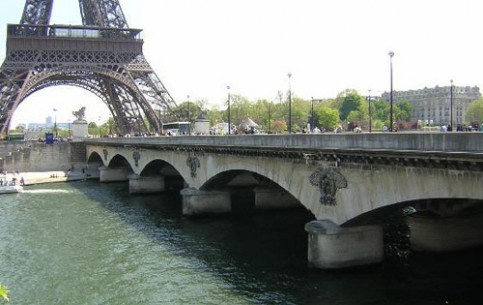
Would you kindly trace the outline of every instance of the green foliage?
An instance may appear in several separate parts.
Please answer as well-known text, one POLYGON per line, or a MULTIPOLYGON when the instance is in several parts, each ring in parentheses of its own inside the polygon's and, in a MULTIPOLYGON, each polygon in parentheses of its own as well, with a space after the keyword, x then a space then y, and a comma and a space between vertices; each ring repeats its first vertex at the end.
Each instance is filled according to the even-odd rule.
POLYGON ((373 119, 383 120, 384 121, 389 120, 390 106, 388 102, 384 100, 380 99, 371 102, 371 107, 374 107, 374 112, 372 113, 373 119))
POLYGON ((0 283, 0 298, 7 302, 9 302, 8 293, 8 288, 0 283))
MULTIPOLYGON (((289 110, 288 95, 279 92, 275 101, 260 99, 253 101, 239 94, 230 94, 230 117, 231 123, 237 126, 245 119, 249 118, 256 122, 264 132, 277 133, 283 133, 288 131, 289 110)), ((357 122, 363 129, 369 130, 369 108, 368 101, 355 90, 347 89, 342 92, 334 99, 329 99, 314 102, 313 107, 314 124, 318 127, 330 131, 335 130, 342 119, 344 125, 349 121, 357 122)), ((193 101, 184 101, 172 110, 172 116, 178 120, 195 122, 198 117, 209 119, 212 126, 222 122, 228 122, 228 102, 220 108, 215 106, 208 110, 206 100, 197 100, 193 101)), ((299 132, 311 122, 312 114, 312 102, 292 95, 291 104, 291 114, 292 132, 299 132)), ((381 129, 383 125, 389 126, 389 103, 383 99, 371 100, 371 111, 373 129, 381 129)), ((111 118, 99 127, 95 122, 89 123, 89 134, 93 136, 105 136, 116 132, 115 121, 111 118)), ((395 121, 401 120, 406 121, 410 120, 412 115, 412 104, 407 101, 401 101, 394 105, 393 112, 395 121)), ((470 107, 468 113, 472 114, 471 120, 483 121, 483 98, 470 107)), ((61 136, 67 137, 60 130, 61 136)))
POLYGON ((476 121, 483 122, 483 98, 479 98, 481 99, 476 100, 469 104, 466 114, 466 120, 467 122, 476 121))
POLYGON ((309 121, 311 106, 309 101, 304 100, 300 98, 295 97, 293 98, 292 99, 292 131, 297 132, 295 131, 300 131, 305 127, 306 127, 309 121))
POLYGON ((347 117, 347 121, 350 122, 361 122, 361 112, 358 110, 352 110, 347 117))
POLYGON ((363 102, 364 98, 355 91, 356 90, 352 90, 350 91, 346 91, 346 93, 343 99, 340 109, 340 119, 343 121, 347 120, 348 117, 351 112, 355 110, 357 111, 361 111, 362 110, 363 102))
POLYGON ((319 116, 318 122, 320 126, 321 127, 329 131, 333 131, 338 126, 339 122, 339 111, 336 109, 331 108, 324 106, 326 107, 321 107, 317 112, 318 118, 319 116))
POLYGON ((209 120, 210 120, 210 122, 211 126, 215 125, 223 121, 223 113, 216 107, 214 107, 214 108, 207 112, 205 118, 209 120))
POLYGON ((186 101, 182 103, 176 107, 171 110, 171 114, 179 121, 188 121, 194 123, 194 121, 204 113, 205 105, 205 100, 197 100, 195 101, 186 101))
MULTIPOLYGON (((397 107, 398 113, 397 111, 397 115, 395 115, 395 120, 398 121, 410 121, 412 116, 412 105, 409 101, 405 100, 399 101, 401 102, 396 103, 395 107, 397 107)), ((396 114, 396 112, 393 113, 396 114)))

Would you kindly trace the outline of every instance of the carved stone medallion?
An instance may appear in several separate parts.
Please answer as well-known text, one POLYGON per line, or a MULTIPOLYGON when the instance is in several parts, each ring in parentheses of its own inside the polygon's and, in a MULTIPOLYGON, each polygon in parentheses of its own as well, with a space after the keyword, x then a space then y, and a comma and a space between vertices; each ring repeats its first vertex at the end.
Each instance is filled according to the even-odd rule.
POLYGON ((321 194, 320 201, 321 204, 331 206, 336 206, 336 198, 335 198, 337 190, 343 188, 347 188, 348 184, 346 179, 338 170, 331 168, 326 169, 317 169, 309 178, 310 183, 314 186, 318 186, 321 194))
POLYGON ((139 161, 141 157, 141 155, 138 151, 134 151, 133 154, 133 158, 135 162, 135 166, 138 167, 139 165, 139 161))
POLYGON ((188 167, 190 168, 191 173, 191 177, 194 178, 197 176, 197 170, 200 166, 200 162, 198 158, 196 157, 190 157, 192 156, 188 157, 186 162, 188 167))

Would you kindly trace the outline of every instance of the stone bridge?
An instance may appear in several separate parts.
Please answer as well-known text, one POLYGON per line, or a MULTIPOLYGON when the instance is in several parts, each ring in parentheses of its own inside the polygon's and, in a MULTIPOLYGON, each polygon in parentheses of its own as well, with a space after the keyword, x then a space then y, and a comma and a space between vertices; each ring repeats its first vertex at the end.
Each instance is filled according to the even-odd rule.
POLYGON ((415 248, 426 250, 447 250, 480 244, 483 239, 482 234, 462 229, 469 221, 467 216, 463 217, 461 222, 451 225, 461 215, 480 215, 474 210, 481 210, 483 197, 483 133, 376 133, 372 134, 271 135, 176 137, 147 137, 86 140, 89 171, 99 176, 101 182, 129 180, 130 193, 163 191, 168 188, 179 188, 183 197, 183 213, 187 215, 230 212, 236 200, 240 200, 256 209, 284 208, 302 205, 311 212, 316 220, 307 224, 306 229, 309 233, 309 262, 320 268, 335 268, 375 262, 382 260, 382 228, 370 224, 371 216, 386 208, 410 206, 419 215, 431 215, 432 217, 411 217, 409 223, 415 248), (439 227, 446 219, 444 230, 439 227))

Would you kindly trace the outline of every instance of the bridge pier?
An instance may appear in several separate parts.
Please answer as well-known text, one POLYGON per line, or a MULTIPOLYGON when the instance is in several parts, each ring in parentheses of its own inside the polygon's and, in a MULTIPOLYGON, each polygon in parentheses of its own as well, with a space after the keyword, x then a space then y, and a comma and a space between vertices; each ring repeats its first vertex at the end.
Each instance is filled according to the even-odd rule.
POLYGON ((100 167, 99 170, 99 181, 102 182, 116 182, 127 181, 128 179, 129 171, 127 168, 119 167, 121 168, 116 168, 100 167))
POLYGON ((136 194, 157 193, 165 191, 165 178, 162 176, 142 176, 134 174, 129 176, 129 194, 136 194))
POLYGON ((265 210, 274 209, 285 209, 297 207, 301 206, 300 202, 287 192, 283 190, 258 187, 254 189, 255 197, 255 209, 265 210))
POLYGON ((197 190, 193 188, 186 188, 180 191, 182 198, 182 211, 183 215, 190 216, 194 216, 206 214, 216 214, 227 213, 231 212, 231 196, 229 192, 215 191, 203 191, 197 190))
POLYGON ((383 261, 383 232, 382 227, 378 225, 362 226, 343 228, 328 220, 317 220, 309 222, 305 225, 305 229, 308 233, 308 258, 309 266, 324 269, 335 269, 365 265, 379 263, 383 261))
POLYGON ((423 251, 434 252, 462 250, 481 245, 483 244, 483 213, 479 213, 472 215, 463 215, 448 217, 425 217, 416 215, 407 217, 407 222, 410 229, 410 241, 412 249, 416 251, 423 251))

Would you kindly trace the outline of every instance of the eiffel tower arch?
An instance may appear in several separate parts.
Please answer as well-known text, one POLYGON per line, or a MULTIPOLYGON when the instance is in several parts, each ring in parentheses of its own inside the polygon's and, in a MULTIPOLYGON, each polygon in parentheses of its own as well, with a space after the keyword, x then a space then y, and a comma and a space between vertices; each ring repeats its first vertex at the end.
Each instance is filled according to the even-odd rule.
POLYGON ((169 116, 170 109, 177 105, 143 55, 143 41, 140 35, 142 30, 129 28, 118 0, 79 0, 80 10, 83 26, 49 25, 54 0, 26 0, 20 24, 8 24, 7 29, 7 46, 6 57, 0 69, 0 134, 7 133, 13 114, 19 105, 30 95, 44 88, 61 85, 77 86, 94 93, 107 105, 115 122, 117 131, 121 134, 144 133, 151 131, 161 133, 162 129, 162 120, 169 116))

